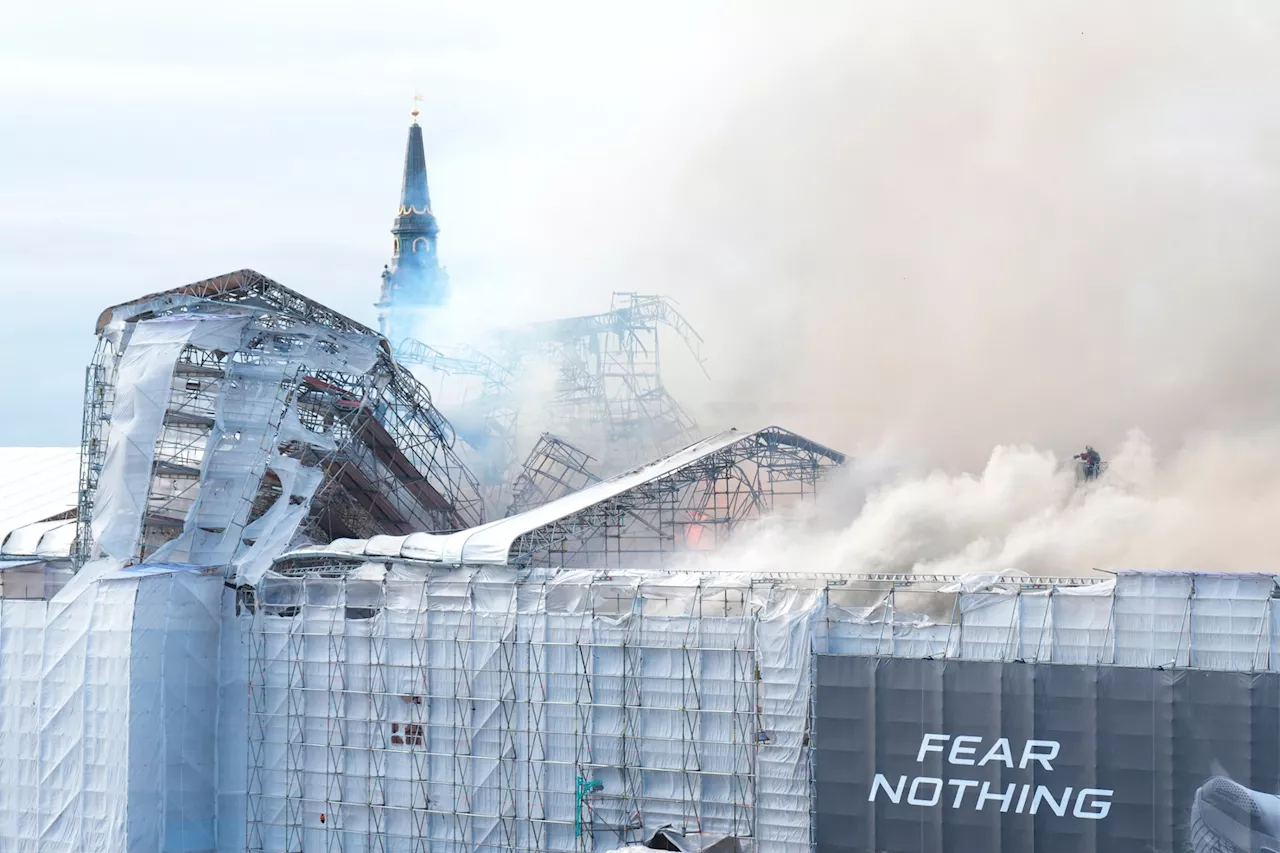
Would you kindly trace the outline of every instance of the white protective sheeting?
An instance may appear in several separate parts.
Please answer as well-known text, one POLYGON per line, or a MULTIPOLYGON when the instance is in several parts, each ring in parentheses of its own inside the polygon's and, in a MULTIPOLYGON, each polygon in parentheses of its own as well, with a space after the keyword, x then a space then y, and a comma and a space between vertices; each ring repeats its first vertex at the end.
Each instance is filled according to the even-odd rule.
POLYGON ((1280 670, 1280 624, 1273 576, 1125 572, 1109 582, 1037 588, 995 582, 932 589, 876 579, 563 571, 548 578, 522 579, 506 568, 444 569, 379 559, 339 578, 265 576, 243 608, 220 578, 157 563, 124 570, 93 563, 51 601, 0 601, 0 851, 63 851, 420 850, 608 850, 639 840, 658 828, 749 838, 761 852, 811 850, 811 683, 813 654, 930 655, 964 659, 1280 670), (603 786, 578 798, 578 779, 603 786))
POLYGON ((115 394, 105 458, 97 489, 91 526, 96 549, 101 553, 120 560, 130 560, 136 553, 152 479, 157 439, 169 401, 175 364, 184 347, 191 345, 227 351, 238 349, 241 333, 251 319, 247 316, 189 315, 157 318, 136 323, 116 369, 115 394))
POLYGON ((646 482, 668 475, 682 467, 748 438, 753 434, 729 430, 702 440, 679 451, 520 514, 450 534, 415 533, 405 536, 378 536, 365 540, 339 539, 321 549, 308 549, 297 554, 323 554, 392 557, 450 565, 497 566, 506 565, 510 547, 520 536, 609 499, 646 482))
POLYGON ((129 660, 128 850, 213 851, 216 846, 216 817, 218 685, 221 580, 181 571, 133 578, 124 571, 101 582, 105 588, 119 585, 136 589, 129 660))
MULTIPOLYGON (((361 374, 372 368, 377 356, 377 338, 337 332, 316 325, 291 328, 287 337, 271 340, 269 332, 250 325, 243 336, 268 339, 254 362, 232 362, 220 387, 215 422, 201 468, 199 493, 186 517, 182 534, 157 551, 152 560, 173 560, 202 565, 236 565, 241 582, 254 583, 276 555, 287 547, 310 508, 311 501, 324 476, 321 469, 301 466, 296 459, 279 452, 281 443, 299 441, 322 453, 333 450, 333 438, 307 430, 299 421, 296 406, 285 406, 288 391, 296 387, 303 374, 319 371, 361 374), (268 469, 279 477, 282 493, 263 516, 249 524, 250 499, 268 469), (245 540, 255 542, 246 549, 245 540)), ((238 348, 250 349, 248 341, 239 341, 238 348)))
POLYGON ((0 597, 7 599, 41 599, 50 598, 72 578, 74 573, 68 560, 49 561, 42 559, 30 559, 32 560, 0 561, 0 597))
POLYGON ((219 654, 217 726, 215 734, 217 749, 216 802, 218 849, 221 853, 243 853, 246 829, 246 804, 248 753, 248 714, 247 683, 250 616, 238 610, 234 591, 224 589, 221 601, 221 636, 219 654))
POLYGON ((40 557, 46 559, 69 559, 75 536, 75 520, 60 520, 38 522, 14 529, 4 541, 3 548, 0 548, 0 559, 8 559, 20 557, 40 557))
MULTIPOLYGON (((40 537, 53 528, 47 527, 32 527, 75 510, 77 504, 79 475, 79 447, 0 447, 0 554, 7 556, 33 556, 41 551, 40 537)), ((55 551, 60 547, 52 537, 44 551, 55 551)))
POLYGON ((367 373, 377 361, 379 340, 369 335, 336 331, 319 325, 298 325, 283 333, 254 312, 219 314, 190 314, 143 320, 115 335, 123 349, 115 369, 115 396, 105 458, 95 497, 92 529, 96 549, 123 562, 137 557, 145 516, 159 505, 167 522, 182 524, 182 532, 146 557, 149 562, 235 567, 243 582, 252 583, 291 542, 323 477, 323 470, 304 466, 280 450, 282 443, 301 442, 322 455, 334 449, 333 437, 305 429, 290 398, 303 376, 314 372, 367 373), (196 383, 193 394, 215 389, 213 426, 207 437, 179 443, 180 468, 199 466, 198 484, 159 477, 155 462, 173 463, 156 455, 157 439, 174 407, 174 374, 185 348, 249 353, 249 358, 228 360, 224 378, 207 384, 196 383), (253 501, 268 470, 278 477, 283 492, 261 517, 249 522, 253 501))
POLYGON ((768 622, 758 622, 738 589, 727 606, 724 593, 687 578, 593 580, 590 572, 564 572, 547 582, 523 583, 501 568, 415 573, 395 568, 382 580, 264 578, 250 638, 249 849, 414 850, 425 840, 433 850, 581 850, 575 827, 580 817, 588 849, 607 849, 617 837, 613 827, 643 824, 748 836, 756 832, 751 776, 757 711, 753 632, 761 625, 767 678, 790 679, 788 686, 769 695, 760 714, 778 735, 766 754, 771 766, 802 772, 771 788, 760 827, 785 850, 807 846, 807 643, 792 643, 812 614, 785 598, 764 603, 768 622), (580 804, 574 794, 579 776, 604 785, 580 804))
POLYGON ((1219 670, 1250 670, 1267 668, 1268 649, 1264 629, 1276 587, 1272 578, 1264 576, 1210 575, 1195 578, 1188 636, 1189 662, 1192 667, 1219 670))
POLYGON ((114 566, 92 564, 50 601, 0 601, 0 849, 17 853, 113 853, 120 851, 213 851, 215 745, 212 736, 217 710, 209 695, 216 694, 217 637, 220 629, 216 606, 221 579, 171 573, 142 578, 113 572, 114 566))
POLYGON ((811 801, 811 752, 808 747, 813 637, 813 620, 825 598, 821 589, 775 589, 768 590, 767 598, 756 601, 756 658, 759 674, 760 731, 757 735, 756 825, 754 834, 760 851, 799 853, 810 850, 811 801))
POLYGON ((380 561, 367 563, 344 578, 263 578, 249 635, 249 766, 247 818, 251 851, 339 845, 348 850, 411 850, 422 841, 449 849, 603 850, 660 826, 753 838, 760 851, 810 850, 811 745, 808 741, 812 654, 826 653, 1158 666, 1174 659, 1242 669, 1279 663, 1270 641, 1271 576, 1130 575, 1091 584, 1034 589, 986 584, 928 593, 912 588, 861 595, 855 578, 831 582, 798 574, 766 580, 742 576, 564 570, 544 579, 521 579, 503 568, 430 569, 380 561), (577 802, 578 778, 603 785, 577 802), (863 605, 830 603, 834 590, 863 605), (910 606, 953 616, 937 620, 910 606))

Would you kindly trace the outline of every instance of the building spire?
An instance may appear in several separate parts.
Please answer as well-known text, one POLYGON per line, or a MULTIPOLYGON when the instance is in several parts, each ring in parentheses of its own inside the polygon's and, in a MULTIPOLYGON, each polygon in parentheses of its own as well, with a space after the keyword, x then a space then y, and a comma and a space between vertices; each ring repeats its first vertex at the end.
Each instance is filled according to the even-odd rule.
POLYGON ((395 344, 415 335, 425 312, 444 304, 448 297, 449 285, 447 272, 439 265, 436 240, 440 229, 432 211, 428 187, 422 129, 418 122, 420 95, 415 94, 412 124, 409 128, 400 201, 392 231, 394 238, 391 262, 383 269, 379 316, 379 329, 395 344))
POLYGON ((422 129, 417 120, 418 113, 417 101, 421 100, 421 96, 415 94, 415 107, 412 113, 414 122, 410 125, 405 159, 401 198, 398 215, 402 217, 413 216, 423 218, 423 222, 417 223, 424 230, 435 230, 434 218, 431 212, 423 142, 422 129))

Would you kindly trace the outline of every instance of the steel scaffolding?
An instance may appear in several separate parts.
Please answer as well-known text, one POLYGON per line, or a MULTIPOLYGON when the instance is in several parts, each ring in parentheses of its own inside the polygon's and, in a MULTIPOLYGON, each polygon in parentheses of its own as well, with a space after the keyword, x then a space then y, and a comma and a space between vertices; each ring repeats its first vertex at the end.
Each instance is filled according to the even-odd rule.
POLYGON ((661 375, 660 330, 666 327, 683 340, 699 366, 703 365, 700 336, 667 297, 616 291, 609 312, 538 323, 503 333, 498 340, 508 362, 521 363, 538 359, 549 361, 556 373, 556 387, 546 407, 551 430, 595 453, 605 473, 615 473, 697 439, 698 426, 667 391, 661 375))
POLYGON ((727 543, 743 524, 772 512, 815 499, 825 478, 845 462, 845 455, 777 426, 750 433, 727 431, 646 465, 592 485, 531 511, 501 519, 468 534, 381 542, 370 552, 362 542, 337 553, 324 548, 301 548, 276 560, 277 571, 322 568, 340 574, 370 559, 398 554, 405 559, 441 560, 460 565, 501 565, 532 572, 566 569, 649 568, 679 561, 696 566, 698 556, 727 543), (412 553, 448 555, 416 558, 412 553))
POLYGON ((368 329, 252 271, 244 270, 110 308, 98 319, 99 345, 87 375, 77 547, 79 563, 95 554, 91 521, 102 490, 101 475, 107 454, 121 361, 140 320, 243 316, 245 331, 236 347, 186 345, 170 364, 156 366, 172 372, 158 433, 129 440, 154 443, 136 558, 144 561, 187 529, 203 543, 213 536, 231 544, 205 551, 225 557, 254 545, 261 520, 274 506, 310 502, 298 535, 314 541, 426 530, 456 530, 482 523, 484 517, 479 485, 455 452, 453 429, 435 408, 425 388, 393 360, 384 340, 368 329), (369 369, 354 373, 334 369, 344 348, 371 353, 369 369), (281 482, 288 472, 321 480, 312 497, 281 482))
MULTIPOLYGON (((520 511, 540 499, 517 463, 520 423, 539 421, 594 460, 602 475, 619 472, 696 440, 698 426, 669 393, 663 383, 659 345, 661 328, 671 330, 685 342, 698 365, 702 366, 701 338, 670 300, 662 296, 615 292, 609 312, 538 323, 497 333, 491 355, 472 345, 435 346, 414 340, 402 341, 394 355, 403 364, 424 367, 440 378, 439 391, 448 377, 464 377, 462 398, 449 401, 450 413, 482 483, 490 515, 520 511), (522 412, 516 388, 542 366, 551 368, 556 384, 537 417, 522 412)), ((532 450, 531 460, 547 449, 540 444, 532 450)))
POLYGON ((774 427, 754 432, 652 479, 524 533, 511 545, 508 564, 528 568, 590 567, 595 568, 635 567, 665 563, 678 554, 712 550, 726 543, 740 524, 796 502, 815 499, 820 482, 846 459, 842 454, 783 429, 774 427))
POLYGON ((588 469, 594 459, 568 442, 549 433, 543 433, 530 452, 512 489, 512 501, 505 515, 512 516, 579 490, 600 479, 588 469))
POLYGON ((670 825, 683 833, 702 832, 748 838, 755 835, 754 806, 760 672, 756 659, 757 618, 745 605, 746 591, 672 586, 642 594, 631 580, 583 579, 584 598, 564 595, 568 587, 444 572, 367 581, 308 573, 263 580, 251 619, 247 850, 414 851, 588 851, 639 839, 644 827, 670 825), (575 795, 575 779, 592 783, 575 795))
POLYGON ((489 513, 496 516, 509 499, 512 480, 516 475, 517 431, 519 412, 515 399, 516 366, 502 364, 470 345, 432 346, 407 338, 396 347, 395 358, 400 364, 424 367, 442 377, 463 377, 479 381, 464 389, 461 398, 452 403, 452 415, 460 437, 473 451, 473 467, 483 488, 489 513))
POLYGON ((327 850, 592 851, 637 840, 655 827, 747 839, 786 833, 807 787, 762 798, 756 781, 761 765, 807 767, 807 701, 777 686, 801 678, 809 650, 778 640, 790 629, 762 617, 759 603, 779 582, 683 580, 658 572, 599 569, 647 562, 724 540, 740 522, 792 500, 811 499, 823 477, 844 461, 844 455, 784 430, 772 428, 747 435, 725 434, 655 465, 653 475, 628 488, 596 484, 612 496, 532 530, 512 545, 508 567, 441 567, 343 552, 283 556, 247 599, 253 609, 250 650, 249 851, 310 848, 327 850))
MULTIPOLYGON (((638 570, 560 572, 549 578, 523 577, 515 570, 433 568, 390 559, 344 572, 284 565, 260 583, 247 629, 250 685, 247 850, 412 851, 594 851, 636 842, 664 825, 685 836, 728 837, 786 853, 811 850, 811 666, 814 653, 1009 660, 1098 660, 1124 638, 1151 656, 1177 636, 1146 642, 1154 613, 1180 613, 1176 588, 1154 600, 1135 584, 1132 597, 1059 594, 1063 588, 1100 583, 1085 578, 986 578, 798 573, 770 575, 684 574, 638 570)), ((1261 609, 1241 621, 1243 640, 1272 635, 1261 609)), ((1232 589, 1207 590, 1200 606, 1212 613, 1232 589)))

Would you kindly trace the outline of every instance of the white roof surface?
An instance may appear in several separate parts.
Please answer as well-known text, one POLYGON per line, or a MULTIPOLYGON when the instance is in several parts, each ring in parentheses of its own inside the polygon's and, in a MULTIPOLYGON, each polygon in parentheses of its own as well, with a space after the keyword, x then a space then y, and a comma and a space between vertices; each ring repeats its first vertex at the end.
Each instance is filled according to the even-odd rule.
POLYGON ((707 438, 674 453, 517 515, 493 521, 480 526, 449 534, 415 533, 404 536, 376 536, 366 540, 339 539, 322 548, 301 550, 286 556, 318 555, 392 557, 456 565, 506 565, 511 544, 522 535, 618 495, 643 483, 662 477, 696 460, 750 437, 756 433, 731 430, 707 438))
POLYGON ((74 520, 49 523, 49 519, 76 509, 79 479, 79 447, 0 447, 0 559, 24 556, 65 557, 69 554, 74 537, 74 520))

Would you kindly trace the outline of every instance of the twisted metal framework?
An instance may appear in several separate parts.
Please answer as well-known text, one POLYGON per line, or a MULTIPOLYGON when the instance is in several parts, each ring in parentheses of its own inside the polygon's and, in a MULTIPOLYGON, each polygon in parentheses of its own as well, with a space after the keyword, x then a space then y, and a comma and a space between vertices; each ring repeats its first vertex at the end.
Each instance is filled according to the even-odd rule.
POLYGON ((95 330, 100 336, 112 320, 122 317, 132 322, 175 313, 183 313, 193 310, 202 302, 211 301, 227 305, 240 305, 288 318, 292 321, 315 325, 336 331, 375 335, 375 331, 250 269, 244 269, 170 290, 148 295, 107 309, 100 315, 95 330))
POLYGON ((483 396, 497 396, 511 392, 511 370, 473 347, 466 345, 457 345, 449 347, 434 347, 412 339, 406 339, 395 349, 395 357, 401 364, 422 365, 445 374, 480 377, 483 381, 483 396))
POLYGON ((664 475, 643 482, 616 495, 530 531, 516 539, 509 550, 508 564, 523 568, 589 567, 594 568, 635 567, 662 564, 679 552, 712 550, 726 543, 740 524, 791 503, 814 499, 821 480, 847 459, 843 454, 779 427, 768 427, 708 453, 664 475))
POLYGON ((548 359, 557 371, 557 386, 547 406, 551 428, 599 454, 603 470, 612 474, 698 439, 698 426, 668 392, 662 380, 659 335, 661 326, 672 330, 684 341, 700 367, 703 363, 700 336, 667 297, 629 292, 615 292, 609 312, 538 323, 502 334, 498 341, 511 365, 535 355, 548 359))
POLYGON ((379 361, 383 376, 352 377, 329 373, 303 379, 299 412, 304 426, 313 429, 336 429, 337 449, 325 455, 311 453, 303 456, 303 463, 324 467, 327 477, 313 502, 309 525, 328 538, 369 536, 364 530, 401 535, 422 530, 442 531, 464 529, 484 522, 484 510, 479 483, 454 452, 455 435, 449 422, 436 410, 426 389, 388 357, 379 361))
POLYGON ((506 515, 512 516, 579 490, 600 479, 588 469, 594 458, 566 441, 548 433, 543 433, 532 449, 513 487, 513 498, 506 515))
POLYGON ((479 393, 469 398, 465 397, 452 408, 459 435, 475 452, 477 474, 492 507, 500 505, 513 478, 516 459, 518 409, 514 401, 514 365, 504 365, 472 346, 462 345, 443 347, 432 346, 407 338, 396 347, 395 358, 399 364, 421 366, 445 376, 473 377, 479 379, 479 393))
MULTIPOLYGON (((479 475, 490 512, 516 513, 546 499, 529 490, 528 473, 519 466, 517 454, 520 404, 515 395, 516 380, 536 361, 551 365, 557 382, 545 406, 544 421, 554 431, 588 450, 603 473, 615 473, 685 445, 699 438, 697 425, 670 395, 662 381, 659 348, 659 327, 671 328, 685 343, 701 367, 701 338, 668 298, 618 291, 608 312, 542 322, 497 334, 496 358, 471 345, 433 346, 409 338, 398 345, 394 356, 401 364, 422 366, 440 375, 475 378, 480 380, 462 400, 450 403, 452 418, 462 439, 474 453, 468 455, 479 475)), ((546 448, 534 447, 531 463, 546 448)))
MULTIPOLYGON (((563 568, 611 569, 660 567, 678 557, 688 558, 724 545, 741 524, 789 505, 814 499, 823 480, 847 459, 843 454, 779 427, 771 427, 712 445, 706 451, 677 466, 656 469, 654 476, 618 490, 603 489, 600 499, 578 509, 568 508, 552 521, 516 533, 508 550, 507 565, 532 573, 563 568)), ((281 575, 319 573, 338 578, 365 562, 366 557, 306 550, 276 559, 272 570, 281 575)), ((638 471, 620 475, 618 479, 633 477, 638 471)))
POLYGON ((239 497, 243 509, 230 514, 249 546, 250 526, 285 494, 279 476, 267 467, 273 453, 292 458, 305 468, 322 472, 322 479, 301 529, 305 536, 317 540, 430 530, 457 530, 484 522, 479 484, 455 453, 453 429, 433 405, 427 390, 393 360, 386 342, 373 331, 251 270, 243 270, 107 309, 98 320, 99 344, 87 373, 77 538, 77 563, 82 564, 94 551, 91 522, 107 447, 119 364, 132 325, 141 320, 184 314, 226 314, 229 308, 252 318, 253 339, 233 353, 186 345, 175 364, 161 429, 156 441, 137 559, 145 559, 181 533, 195 505, 219 415, 227 422, 245 422, 265 436, 248 463, 252 487, 239 497), (373 368, 359 375, 301 368, 278 383, 273 400, 254 399, 243 411, 226 411, 233 396, 223 393, 280 352, 288 352, 308 327, 369 338, 377 356, 373 368), (289 440, 279 429, 288 412, 317 440, 289 440))

